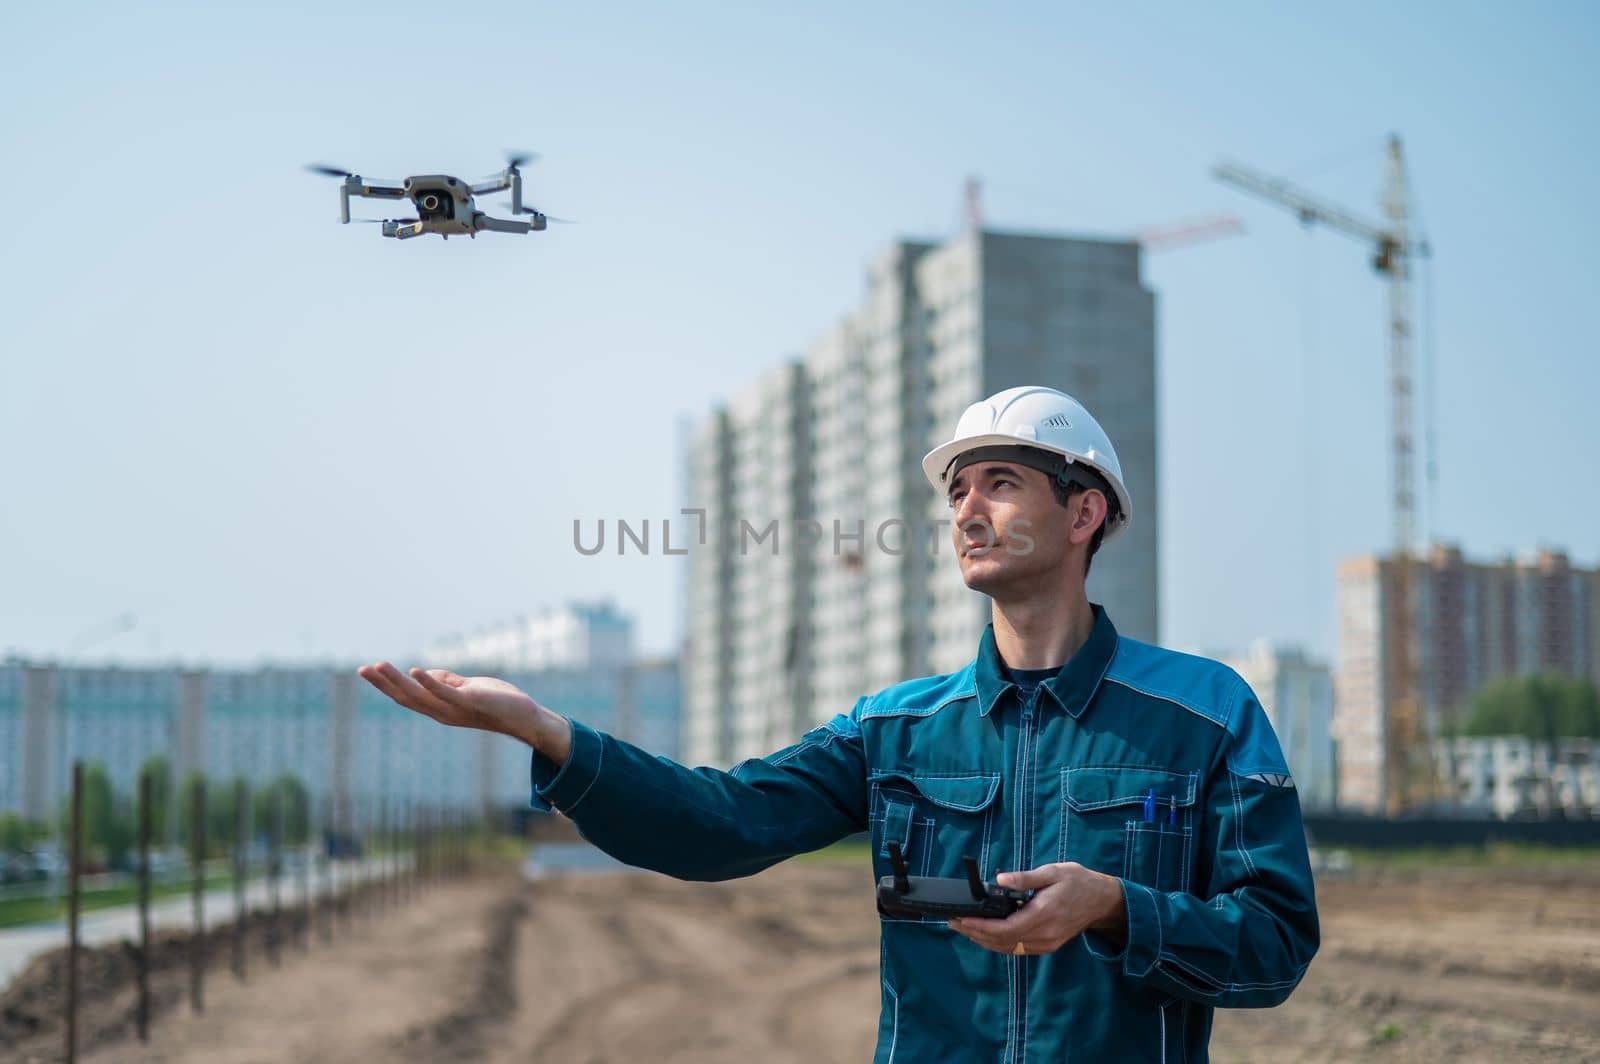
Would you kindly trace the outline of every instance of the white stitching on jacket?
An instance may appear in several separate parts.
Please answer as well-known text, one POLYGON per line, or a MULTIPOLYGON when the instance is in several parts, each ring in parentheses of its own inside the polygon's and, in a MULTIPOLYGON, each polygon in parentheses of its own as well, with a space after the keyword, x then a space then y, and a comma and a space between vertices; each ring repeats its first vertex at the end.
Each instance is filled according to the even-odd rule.
POLYGON ((584 790, 571 804, 567 806, 564 812, 570 815, 571 811, 575 809, 593 788, 598 781, 603 767, 604 743, 600 746, 594 773, 589 784, 584 790))

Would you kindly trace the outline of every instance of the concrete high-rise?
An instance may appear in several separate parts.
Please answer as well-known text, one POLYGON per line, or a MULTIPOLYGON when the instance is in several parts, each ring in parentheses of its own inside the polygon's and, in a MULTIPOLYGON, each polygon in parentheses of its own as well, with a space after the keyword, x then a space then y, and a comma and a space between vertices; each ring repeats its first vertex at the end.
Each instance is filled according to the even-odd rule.
MULTIPOLYGON (((1466 561, 1458 548, 1440 545, 1410 566, 1410 609, 1417 622, 1412 640, 1422 735, 1417 761, 1424 771, 1430 761, 1428 736, 1440 737, 1461 722, 1474 694, 1486 682, 1505 675, 1553 672, 1600 682, 1600 571, 1572 567, 1565 553, 1544 549, 1531 556, 1486 565, 1466 561)), ((1401 614, 1393 560, 1367 555, 1343 562, 1338 569, 1339 650, 1334 726, 1338 747, 1340 806, 1374 812, 1389 809, 1394 736, 1389 719, 1402 678, 1395 674, 1401 614)))
POLYGON ((869 264, 864 301, 819 337, 804 358, 779 365, 702 422, 689 447, 689 505, 703 513, 703 534, 691 551, 686 620, 684 750, 690 761, 724 764, 769 752, 872 691, 908 677, 955 670, 969 660, 988 617, 988 599, 965 588, 950 551, 948 508, 920 473, 920 457, 949 436, 965 406, 1007 387, 1034 383, 1058 388, 1080 399, 1110 433, 1135 505, 1132 526, 1096 558, 1089 580, 1090 599, 1104 603, 1121 632, 1147 641, 1157 638, 1157 420, 1155 382, 1155 296, 1141 281, 1139 245, 1131 242, 971 230, 945 243, 898 242, 869 264))

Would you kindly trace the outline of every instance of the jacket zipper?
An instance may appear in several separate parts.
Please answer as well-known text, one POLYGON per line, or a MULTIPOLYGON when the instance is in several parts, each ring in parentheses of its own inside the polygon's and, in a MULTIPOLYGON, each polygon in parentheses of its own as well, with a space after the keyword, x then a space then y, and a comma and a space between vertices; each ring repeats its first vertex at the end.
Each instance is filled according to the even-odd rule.
MULTIPOLYGON (((1033 740, 1034 714, 1041 688, 1036 686, 1022 706, 1023 731, 1021 739, 1022 761, 1018 791, 1021 821, 1018 843, 1018 851, 1022 862, 1021 869, 1032 868, 1032 842, 1033 784, 1030 777, 1033 763, 1033 740)), ((1013 958, 1020 1011, 1018 1029, 1023 1047, 1027 1044, 1028 1002, 1028 987, 1025 977, 1027 958, 1013 958)), ((1026 1064, 1026 1056, 1024 1051, 1017 1058, 1020 1064, 1026 1064)))

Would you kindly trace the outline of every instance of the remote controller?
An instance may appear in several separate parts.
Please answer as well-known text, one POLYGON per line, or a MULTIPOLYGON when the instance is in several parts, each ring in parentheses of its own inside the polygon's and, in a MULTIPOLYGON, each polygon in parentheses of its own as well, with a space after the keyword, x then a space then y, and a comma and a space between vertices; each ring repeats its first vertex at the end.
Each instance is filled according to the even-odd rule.
POLYGON ((910 876, 902 849, 898 841, 888 843, 893 874, 880 879, 877 889, 877 903, 880 914, 892 918, 939 917, 943 918, 968 917, 1004 918, 1017 910, 1032 897, 1033 891, 1017 891, 982 880, 976 860, 970 856, 963 856, 966 879, 910 876))

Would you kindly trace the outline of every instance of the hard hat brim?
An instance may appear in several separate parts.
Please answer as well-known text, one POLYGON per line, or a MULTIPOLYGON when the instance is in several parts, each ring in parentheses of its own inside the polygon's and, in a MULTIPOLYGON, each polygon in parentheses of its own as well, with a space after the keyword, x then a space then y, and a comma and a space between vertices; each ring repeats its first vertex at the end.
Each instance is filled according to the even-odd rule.
POLYGON ((1110 540, 1128 523, 1131 516, 1131 500, 1119 477, 1090 458, 1059 448, 1004 433, 990 433, 965 437, 940 445, 923 457, 921 465, 926 478, 935 491, 942 495, 946 493, 944 474, 955 459, 965 452, 988 446, 1025 446, 1049 453, 1059 455, 1094 470, 1109 484, 1116 495, 1120 513, 1116 523, 1106 528, 1102 542, 1110 540))

